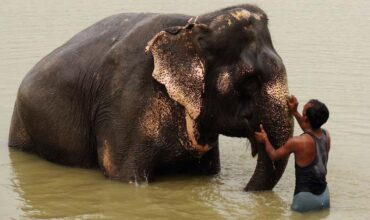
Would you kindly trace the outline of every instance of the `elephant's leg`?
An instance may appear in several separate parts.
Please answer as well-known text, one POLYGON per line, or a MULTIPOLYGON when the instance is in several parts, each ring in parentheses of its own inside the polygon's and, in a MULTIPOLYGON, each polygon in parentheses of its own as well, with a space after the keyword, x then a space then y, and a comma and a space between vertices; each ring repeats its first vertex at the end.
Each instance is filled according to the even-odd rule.
POLYGON ((153 181, 154 177, 154 166, 150 161, 146 161, 146 160, 147 159, 136 156, 133 158, 129 158, 123 163, 120 171, 119 172, 120 179, 130 183, 148 183, 153 181))
POLYGON ((130 183, 151 182, 154 177, 154 164, 152 164, 151 153, 149 152, 137 150, 139 149, 134 150, 128 147, 124 155, 115 151, 118 148, 110 143, 109 140, 103 140, 101 146, 98 147, 98 155, 100 167, 102 168, 104 176, 108 177, 107 178, 119 180, 130 183))
POLYGON ((218 142, 211 150, 206 153, 199 159, 194 163, 194 170, 199 173, 202 174, 211 175, 216 174, 220 172, 220 159, 218 142))
POLYGON ((18 113, 17 104, 15 104, 12 117, 9 134, 9 140, 8 144, 10 148, 11 147, 22 150, 22 151, 33 152, 35 151, 33 143, 18 113))

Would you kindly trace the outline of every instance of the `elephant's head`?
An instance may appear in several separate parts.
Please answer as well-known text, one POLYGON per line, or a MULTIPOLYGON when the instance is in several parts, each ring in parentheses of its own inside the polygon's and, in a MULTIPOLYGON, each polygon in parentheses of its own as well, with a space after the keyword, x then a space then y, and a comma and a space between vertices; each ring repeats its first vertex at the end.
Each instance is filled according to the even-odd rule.
POLYGON ((266 14, 260 9, 254 6, 245 5, 228 8, 192 19, 186 26, 170 28, 157 34, 149 43, 147 48, 153 54, 155 64, 153 77, 165 86, 170 97, 185 107, 187 114, 196 122, 199 132, 198 141, 202 142, 202 138, 211 134, 221 134, 234 137, 247 137, 251 143, 253 156, 258 155, 257 165, 254 173, 245 190, 265 190, 272 189, 283 174, 288 158, 273 163, 267 156, 264 148, 258 145, 254 138, 254 133, 259 127, 259 123, 263 124, 274 146, 280 146, 291 136, 293 128, 292 119, 289 113, 286 100, 288 95, 287 76, 282 60, 273 47, 269 31, 267 26, 268 20, 266 14))

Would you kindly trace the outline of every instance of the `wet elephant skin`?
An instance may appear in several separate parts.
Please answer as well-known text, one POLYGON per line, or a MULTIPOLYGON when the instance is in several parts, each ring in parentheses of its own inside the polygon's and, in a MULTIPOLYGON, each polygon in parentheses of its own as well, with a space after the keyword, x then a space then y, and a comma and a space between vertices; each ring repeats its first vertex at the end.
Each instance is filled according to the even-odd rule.
POLYGON ((269 31, 267 15, 258 7, 247 5, 238 5, 196 17, 176 14, 130 13, 119 14, 104 19, 82 31, 38 62, 26 75, 20 86, 14 108, 9 137, 9 146, 36 154, 50 161, 70 166, 83 167, 99 167, 108 178, 131 182, 153 181, 157 174, 185 172, 205 174, 217 174, 220 169, 218 138, 220 134, 235 137, 246 137, 252 142, 252 156, 259 154, 255 173, 245 189, 250 190, 272 189, 284 172, 287 159, 272 163, 254 140, 253 133, 262 121, 270 134, 272 142, 277 146, 285 142, 292 133, 293 126, 285 101, 288 91, 286 71, 282 60, 273 47, 269 31))

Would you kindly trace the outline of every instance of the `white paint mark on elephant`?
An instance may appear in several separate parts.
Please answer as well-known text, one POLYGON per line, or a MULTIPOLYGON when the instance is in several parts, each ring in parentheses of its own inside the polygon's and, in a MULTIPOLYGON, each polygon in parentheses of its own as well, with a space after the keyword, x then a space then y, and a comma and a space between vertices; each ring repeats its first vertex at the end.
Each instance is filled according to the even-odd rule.
POLYGON ((231 26, 232 24, 231 19, 227 19, 228 26, 231 26))
POLYGON ((231 13, 231 14, 235 19, 239 20, 246 19, 250 19, 248 18, 252 15, 251 14, 248 10, 239 10, 237 11, 231 13))
POLYGON ((252 13, 249 11, 244 9, 242 10, 238 10, 231 13, 231 14, 235 19, 240 20, 244 19, 248 20, 252 15, 256 20, 260 20, 262 16, 262 15, 254 13, 252 13))
POLYGON ((231 90, 232 86, 231 80, 230 77, 230 73, 228 72, 222 72, 217 79, 217 86, 216 84, 217 89, 221 94, 225 94, 229 92, 231 90))
POLYGON ((220 15, 213 19, 211 23, 210 24, 210 28, 215 30, 218 34, 219 33, 223 32, 226 28, 231 26, 233 24, 231 18, 233 17, 229 14, 222 14, 224 15, 220 15))
POLYGON ((253 13, 253 17, 257 20, 262 20, 260 19, 264 16, 261 14, 259 14, 253 13))

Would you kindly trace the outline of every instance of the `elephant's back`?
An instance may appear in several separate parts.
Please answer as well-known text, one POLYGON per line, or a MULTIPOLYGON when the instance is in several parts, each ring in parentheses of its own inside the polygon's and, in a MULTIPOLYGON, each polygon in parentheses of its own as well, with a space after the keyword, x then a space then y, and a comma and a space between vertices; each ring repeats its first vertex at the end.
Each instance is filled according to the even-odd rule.
POLYGON ((156 16, 156 14, 145 14, 123 13, 108 17, 94 24, 78 33, 65 43, 51 52, 39 61, 26 75, 25 80, 32 80, 34 75, 38 75, 37 78, 42 77, 39 75, 48 75, 61 70, 73 69, 73 67, 79 68, 78 74, 73 71, 67 71, 75 74, 72 75, 77 75, 85 72, 85 68, 93 69, 104 57, 105 54, 131 30, 141 21, 156 16))
MULTIPOLYGON (((85 79, 95 73, 106 74, 105 67, 114 65, 114 69, 120 68, 124 66, 125 72, 129 72, 132 67, 131 63, 136 60, 139 62, 148 62, 148 57, 144 55, 144 50, 147 43, 155 34, 164 28, 175 25, 182 25, 188 16, 180 15, 167 15, 151 13, 121 13, 103 19, 78 33, 61 46, 57 48, 39 61, 26 75, 21 84, 19 92, 27 93, 34 93, 33 89, 43 89, 55 90, 59 85, 66 89, 63 85, 72 86, 76 83, 81 82, 81 78, 85 79)), ((114 71, 111 67, 109 70, 114 71)))
MULTIPOLYGON (((103 19, 90 26, 78 33, 60 47, 60 49, 71 48, 77 50, 89 46, 89 49, 94 50, 96 44, 105 44, 106 48, 104 49, 109 50, 112 45, 118 42, 122 39, 131 31, 145 22, 148 22, 157 16, 159 14, 149 13, 120 13, 122 14, 113 15, 103 19)), ((98 49, 103 49, 104 52, 103 47, 98 49)))
POLYGON ((157 33, 167 27, 179 25, 184 25, 189 16, 177 14, 138 13, 120 13, 103 19, 88 27, 75 35, 64 44, 56 49, 44 58, 50 58, 62 56, 65 54, 78 54, 81 58, 92 57, 104 59, 104 55, 116 47, 121 45, 130 46, 131 50, 130 52, 134 52, 134 48, 144 49, 143 46, 157 33))
MULTIPOLYGON (((145 55, 144 50, 147 43, 156 33, 169 26, 182 25, 186 22, 186 16, 178 15, 144 14, 118 14, 104 19, 78 33, 64 44, 53 51, 38 62, 26 75, 19 88, 17 98, 17 111, 24 120, 25 125, 34 138, 45 139, 43 134, 49 133, 49 139, 43 143, 55 146, 60 144, 52 143, 60 138, 58 134, 64 133, 82 141, 90 136, 83 128, 90 125, 92 113, 99 102, 97 94, 103 90, 108 94, 112 94, 112 90, 126 86, 130 100, 135 100, 136 93, 143 89, 136 82, 143 83, 142 77, 147 79, 152 70, 152 58, 145 55), (103 87, 100 83, 105 81, 108 88, 103 87), (79 126, 75 126, 75 121, 79 121, 79 126), (71 135, 71 127, 75 129, 71 135)), ((135 105, 129 108, 135 111, 135 105)))
POLYGON ((145 57, 144 50, 147 43, 155 34, 167 27, 179 25, 184 25, 189 16, 174 14, 134 13, 121 13, 103 19, 78 33, 65 43, 40 60, 26 75, 21 85, 31 83, 36 81, 38 82, 47 81, 52 84, 56 81, 77 82, 81 75, 88 75, 99 70, 104 69, 104 65, 116 64, 118 68, 122 64, 126 67, 131 65, 124 62, 131 62, 136 59, 141 61, 149 57, 145 57))

